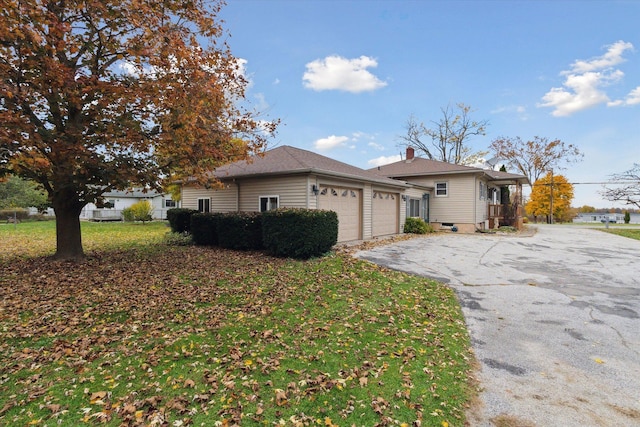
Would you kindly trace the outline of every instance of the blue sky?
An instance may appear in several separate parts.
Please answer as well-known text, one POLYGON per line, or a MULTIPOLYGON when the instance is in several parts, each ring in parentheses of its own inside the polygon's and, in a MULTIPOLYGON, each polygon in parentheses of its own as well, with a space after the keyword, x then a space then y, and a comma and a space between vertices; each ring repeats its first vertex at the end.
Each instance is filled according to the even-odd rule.
MULTIPOLYGON (((410 115, 427 124, 442 117, 441 108, 461 102, 473 108, 472 118, 490 121, 486 136, 476 137, 469 142, 474 150, 484 150, 496 137, 519 137, 526 141, 538 135, 576 145, 584 154, 584 160, 559 172, 575 183, 605 181, 640 161, 640 1, 493 1, 229 0, 222 13, 233 54, 243 60, 246 75, 252 81, 246 96, 255 108, 283 121, 271 146, 290 145, 309 150, 365 169, 400 158, 399 138, 410 115)), ((599 195, 601 185, 576 185, 573 205, 613 206, 599 195)))

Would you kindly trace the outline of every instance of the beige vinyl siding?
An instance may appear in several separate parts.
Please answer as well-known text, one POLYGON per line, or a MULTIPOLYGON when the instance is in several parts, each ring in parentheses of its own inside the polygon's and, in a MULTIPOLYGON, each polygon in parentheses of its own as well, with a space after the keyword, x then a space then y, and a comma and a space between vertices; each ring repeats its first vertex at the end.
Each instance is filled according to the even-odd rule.
POLYGON ((411 181, 421 185, 435 187, 436 183, 441 182, 448 182, 448 195, 445 197, 437 197, 434 190, 430 199, 430 221, 437 223, 462 223, 473 224, 475 221, 475 212, 478 204, 477 195, 475 188, 477 181, 473 175, 452 175, 430 176, 428 178, 416 179, 412 179, 411 181))
POLYGON ((373 189, 371 184, 365 184, 363 192, 362 207, 363 218, 362 219, 362 233, 363 239, 370 239, 373 237, 372 222, 372 211, 373 207, 372 205, 373 189))
POLYGON ((279 207, 303 208, 307 208, 308 196, 310 189, 307 185, 307 177, 300 175, 298 176, 288 176, 273 178, 244 179, 238 182, 239 192, 239 210, 248 212, 253 211, 259 211, 259 198, 262 196, 278 196, 279 200, 279 207))
POLYGON ((182 187, 182 207, 190 209, 198 209, 198 199, 203 198, 210 198, 210 208, 212 212, 222 212, 235 211, 237 208, 237 191, 235 183, 225 184, 224 188, 218 189, 207 189, 203 187, 188 185, 182 187))

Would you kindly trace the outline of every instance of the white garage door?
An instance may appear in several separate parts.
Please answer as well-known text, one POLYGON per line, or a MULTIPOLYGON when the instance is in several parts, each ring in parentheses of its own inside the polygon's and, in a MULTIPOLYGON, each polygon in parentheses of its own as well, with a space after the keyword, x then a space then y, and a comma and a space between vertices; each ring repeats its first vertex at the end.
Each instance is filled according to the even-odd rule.
POLYGON ((320 186, 320 193, 318 197, 319 209, 331 210, 337 213, 339 223, 338 230, 338 241, 340 242, 361 239, 361 191, 357 189, 325 186, 320 186))
POLYGON ((396 193, 373 191, 372 212, 372 232, 374 237, 398 233, 399 195, 396 193))

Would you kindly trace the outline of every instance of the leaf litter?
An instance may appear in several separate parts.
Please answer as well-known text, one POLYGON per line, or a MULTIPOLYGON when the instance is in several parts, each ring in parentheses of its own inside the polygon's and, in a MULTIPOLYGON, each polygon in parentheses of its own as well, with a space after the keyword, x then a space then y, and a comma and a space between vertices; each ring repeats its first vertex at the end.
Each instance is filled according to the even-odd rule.
POLYGON ((45 258, 14 259, 2 263, 0 281, 0 424, 27 425, 90 424, 127 426, 248 425, 444 425, 464 425, 464 407, 468 399, 469 341, 459 309, 451 290, 435 282, 389 271, 340 253, 304 262, 273 258, 258 252, 238 252, 198 247, 170 247, 159 245, 155 249, 95 252, 83 263, 52 261, 45 258))

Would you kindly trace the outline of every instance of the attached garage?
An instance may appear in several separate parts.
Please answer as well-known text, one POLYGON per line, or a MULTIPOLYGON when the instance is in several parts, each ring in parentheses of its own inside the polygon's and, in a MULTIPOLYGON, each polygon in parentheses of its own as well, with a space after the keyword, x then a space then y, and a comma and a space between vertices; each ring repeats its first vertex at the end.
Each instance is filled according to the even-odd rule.
POLYGON ((358 240, 362 238, 362 225, 361 221, 362 217, 362 194, 361 189, 329 186, 320 186, 320 191, 318 197, 318 209, 336 211, 339 223, 338 230, 338 242, 354 240, 358 240))
POLYGON ((390 192, 378 191, 373 191, 372 208, 372 237, 394 234, 398 233, 399 217, 400 212, 399 205, 399 194, 390 192))
MULTIPOLYGON (((373 171, 368 171, 304 150, 288 146, 280 146, 248 161, 240 161, 216 168, 214 175, 224 184, 223 188, 215 189, 204 188, 188 181, 182 184, 183 208, 198 209, 200 199, 209 201, 211 212, 254 211, 258 212, 276 208, 320 209, 335 211, 338 217, 338 242, 370 239, 375 236, 381 236, 399 233, 402 228, 406 210, 402 196, 414 188, 413 184, 381 176, 373 171)), ((416 194, 423 194, 421 187, 416 194)))

